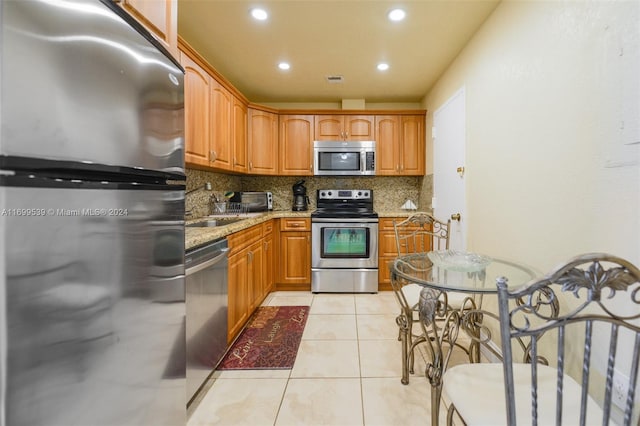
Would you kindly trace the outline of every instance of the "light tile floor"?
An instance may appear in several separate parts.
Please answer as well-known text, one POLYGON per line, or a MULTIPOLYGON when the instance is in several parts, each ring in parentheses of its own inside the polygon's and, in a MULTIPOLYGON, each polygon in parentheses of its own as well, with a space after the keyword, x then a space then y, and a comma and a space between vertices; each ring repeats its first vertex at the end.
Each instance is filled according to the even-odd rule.
MULTIPOLYGON (((263 370, 215 371, 189 410, 188 426, 221 425, 297 425, 330 425, 335 426, 368 425, 429 425, 430 413, 430 387, 422 372, 425 368, 424 353, 416 356, 415 375, 411 376, 409 385, 401 385, 400 345, 395 319, 399 309, 392 292, 382 292, 375 294, 318 294, 295 292, 274 292, 265 300, 264 305, 310 305, 311 309, 294 366, 291 370, 263 370)), ((441 408, 441 424, 446 416, 446 410, 441 408)))

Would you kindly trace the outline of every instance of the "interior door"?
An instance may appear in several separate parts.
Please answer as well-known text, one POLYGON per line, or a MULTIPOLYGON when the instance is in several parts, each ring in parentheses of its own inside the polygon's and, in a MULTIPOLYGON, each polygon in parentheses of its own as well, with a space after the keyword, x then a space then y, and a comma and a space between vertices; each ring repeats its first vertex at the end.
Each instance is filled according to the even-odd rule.
POLYGON ((442 220, 452 219, 452 223, 450 239, 450 248, 456 250, 466 250, 466 225, 467 221, 466 210, 465 183, 465 151, 466 129, 465 104, 465 90, 463 86, 434 113, 434 194, 432 204, 434 211, 434 215, 442 220))

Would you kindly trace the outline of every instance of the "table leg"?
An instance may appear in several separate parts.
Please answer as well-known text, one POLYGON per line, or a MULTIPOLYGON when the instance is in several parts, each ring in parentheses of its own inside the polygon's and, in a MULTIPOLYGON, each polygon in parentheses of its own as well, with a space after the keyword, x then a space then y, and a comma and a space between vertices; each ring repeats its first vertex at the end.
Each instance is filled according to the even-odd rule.
POLYGON ((401 383, 405 385, 409 383, 409 359, 408 357, 410 341, 410 334, 411 332, 410 323, 404 313, 402 313, 396 318, 396 322, 400 329, 400 334, 402 357, 402 374, 401 383))
POLYGON ((424 332, 427 337, 425 345, 431 358, 427 363, 425 374, 431 386, 431 420, 432 426, 438 426, 442 386, 442 377, 450 358, 453 348, 455 347, 461 322, 460 311, 448 311, 440 300, 441 292, 428 288, 421 290, 419 310, 421 322, 424 332), (435 321, 437 313, 439 313, 438 322, 435 321))

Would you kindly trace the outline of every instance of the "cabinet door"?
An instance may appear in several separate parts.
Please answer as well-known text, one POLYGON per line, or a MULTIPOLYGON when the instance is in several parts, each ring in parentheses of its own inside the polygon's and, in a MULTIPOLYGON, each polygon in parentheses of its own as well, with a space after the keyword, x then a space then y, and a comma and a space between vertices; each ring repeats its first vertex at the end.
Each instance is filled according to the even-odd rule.
POLYGON ((375 133, 374 126, 374 116, 345 116, 344 121, 344 126, 345 138, 348 140, 356 140, 360 141, 369 140, 374 140, 375 133))
POLYGON ((376 132, 375 136, 376 144, 376 175, 398 175, 400 166, 399 165, 400 126, 400 118, 397 116, 376 116, 375 121, 376 123, 375 128, 376 132))
POLYGON ((268 175, 277 175, 278 139, 278 118, 277 114, 267 112, 249 108, 249 132, 248 136, 249 174, 268 175))
POLYGON ((274 269, 275 256, 274 238, 273 233, 265 233, 264 242, 263 240, 264 252, 263 277, 264 294, 265 296, 270 293, 274 289, 275 277, 274 269))
POLYGON ((181 53, 181 63, 185 71, 184 83, 185 85, 185 91, 184 95, 185 101, 185 162, 187 166, 210 166, 209 157, 209 136, 210 90, 211 80, 209 76, 198 64, 185 54, 181 53))
POLYGON ((211 112, 210 119, 212 128, 211 133, 211 166, 219 170, 224 170, 231 171, 233 167, 232 160, 232 109, 234 96, 226 88, 212 78, 211 89, 211 112))
POLYGON ((311 115, 283 115, 279 117, 280 128, 279 137, 279 175, 308 176, 313 175, 312 150, 314 130, 314 117, 311 115))
POLYGON ((344 130, 344 116, 340 115, 315 115, 314 136, 314 140, 331 140, 333 141, 345 139, 344 130))
POLYGON ((265 296, 264 285, 264 278, 263 274, 264 268, 264 249, 262 241, 258 241, 249 247, 249 313, 251 314, 261 303, 265 296))
POLYGON ((287 231, 280 234, 280 271, 279 283, 286 284, 304 285, 309 286, 311 281, 310 252, 310 242, 311 232, 297 232, 287 231))
POLYGON ((425 154, 424 131, 424 116, 401 116, 401 123, 402 135, 401 140, 401 169, 400 171, 402 175, 424 175, 425 171, 425 154))
POLYGON ((374 127, 375 120, 373 116, 363 115, 315 115, 315 140, 373 140, 375 132, 374 127))
POLYGON ((233 101, 233 153, 233 171, 240 173, 248 173, 247 139, 247 109, 246 105, 234 96, 233 101))
POLYGON ((178 0, 125 0, 121 4, 126 11, 153 33, 156 37, 172 55, 178 57, 177 40, 177 6, 178 0))
POLYGON ((244 249, 229 258, 228 271, 228 342, 232 341, 242 328, 247 320, 249 315, 248 296, 249 270, 249 261, 248 250, 244 249))

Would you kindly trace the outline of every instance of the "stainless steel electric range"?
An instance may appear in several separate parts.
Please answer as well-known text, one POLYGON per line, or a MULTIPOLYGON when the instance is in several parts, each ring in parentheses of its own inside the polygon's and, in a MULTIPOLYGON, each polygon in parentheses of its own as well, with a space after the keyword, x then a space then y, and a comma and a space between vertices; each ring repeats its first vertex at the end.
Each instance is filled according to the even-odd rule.
POLYGON ((373 190, 322 189, 317 191, 317 210, 311 214, 312 232, 312 269, 311 288, 314 293, 326 292, 347 293, 376 293, 378 289, 378 214, 373 211, 373 190))

